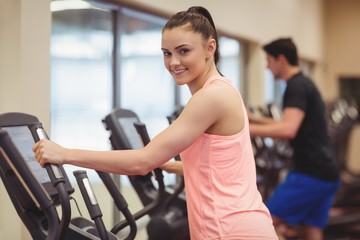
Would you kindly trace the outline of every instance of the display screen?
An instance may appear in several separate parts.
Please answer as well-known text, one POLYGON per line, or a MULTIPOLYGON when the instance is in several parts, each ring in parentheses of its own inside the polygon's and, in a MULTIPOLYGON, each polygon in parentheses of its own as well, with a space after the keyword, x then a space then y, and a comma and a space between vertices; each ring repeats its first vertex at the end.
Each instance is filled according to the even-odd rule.
POLYGON ((33 145, 34 147, 35 142, 31 133, 27 126, 14 126, 10 127, 3 127, 1 128, 7 131, 12 141, 26 162, 31 171, 40 183, 50 182, 50 179, 46 170, 40 166, 40 165, 37 161, 34 156, 34 152, 32 150, 33 145))
POLYGON ((123 130, 125 133, 126 137, 131 145, 132 149, 140 149, 144 147, 143 143, 134 125, 133 124, 134 122, 138 122, 137 118, 133 117, 122 117, 124 118, 119 118, 118 120, 123 129, 123 130))

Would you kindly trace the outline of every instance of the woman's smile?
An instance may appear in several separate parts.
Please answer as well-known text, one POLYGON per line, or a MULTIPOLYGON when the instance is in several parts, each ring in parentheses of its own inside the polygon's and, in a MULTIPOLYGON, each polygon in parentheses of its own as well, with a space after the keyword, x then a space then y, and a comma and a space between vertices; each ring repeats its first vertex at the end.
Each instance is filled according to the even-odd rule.
POLYGON ((185 68, 181 68, 183 69, 171 69, 171 72, 176 76, 180 75, 186 71, 188 69, 185 68))

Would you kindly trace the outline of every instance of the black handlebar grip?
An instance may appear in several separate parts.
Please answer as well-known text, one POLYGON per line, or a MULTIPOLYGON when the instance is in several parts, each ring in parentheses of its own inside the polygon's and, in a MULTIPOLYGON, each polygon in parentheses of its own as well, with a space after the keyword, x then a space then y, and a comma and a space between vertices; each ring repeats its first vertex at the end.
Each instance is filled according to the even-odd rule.
POLYGON ((74 175, 76 179, 86 205, 89 211, 91 219, 93 220, 98 217, 102 217, 102 214, 96 198, 93 190, 90 184, 86 171, 80 170, 78 170, 73 172, 74 175))
POLYGON ((102 213, 89 180, 86 171, 82 170, 78 170, 73 172, 84 200, 89 213, 92 220, 94 221, 101 239, 109 239, 104 223, 102 220, 102 213))

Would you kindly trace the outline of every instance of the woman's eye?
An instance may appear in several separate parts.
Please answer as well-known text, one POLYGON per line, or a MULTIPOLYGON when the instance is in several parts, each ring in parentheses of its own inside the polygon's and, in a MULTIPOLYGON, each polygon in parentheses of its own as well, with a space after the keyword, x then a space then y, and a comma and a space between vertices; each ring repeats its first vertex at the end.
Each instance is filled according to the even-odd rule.
POLYGON ((169 52, 165 52, 164 50, 163 55, 166 56, 170 56, 172 54, 169 52))
POLYGON ((189 50, 189 49, 181 49, 180 52, 180 54, 185 54, 190 51, 189 50))

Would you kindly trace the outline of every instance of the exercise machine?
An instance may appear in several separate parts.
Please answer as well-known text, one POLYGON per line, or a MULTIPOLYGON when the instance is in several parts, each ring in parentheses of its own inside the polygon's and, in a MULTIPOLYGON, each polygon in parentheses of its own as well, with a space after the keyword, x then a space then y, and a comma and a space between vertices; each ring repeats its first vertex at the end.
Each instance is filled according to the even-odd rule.
MULTIPOLYGON (((269 138, 264 138, 255 136, 252 138, 252 142, 257 174, 257 184, 264 201, 265 201, 269 198, 273 191, 282 180, 284 174, 285 175, 289 168, 293 151, 292 147, 290 145, 289 141, 269 138)), ((281 111, 277 105, 273 104, 269 104, 263 107, 254 108, 247 104, 247 107, 252 114, 272 118, 278 121, 281 117, 281 111)))
POLYGON ((329 130, 332 141, 332 145, 337 157, 341 174, 341 186, 336 196, 334 206, 339 207, 353 207, 360 206, 359 202, 360 200, 360 174, 354 172, 349 168, 347 160, 348 147, 350 136, 355 125, 358 121, 358 106, 353 102, 340 98, 328 103, 328 110, 329 130))
POLYGON ((341 98, 340 98, 328 103, 327 108, 329 127, 329 131, 333 146, 339 162, 341 184, 334 201, 333 210, 324 233, 326 237, 331 236, 331 237, 356 239, 360 239, 360 175, 351 171, 347 164, 347 150, 351 132, 358 120, 358 107, 355 102, 341 98))
MULTIPOLYGON (((89 180, 85 171, 80 170, 73 172, 89 212, 91 220, 81 217, 72 218, 70 202, 72 194, 74 190, 62 166, 54 164, 47 164, 43 169, 36 160, 32 151, 32 147, 37 141, 49 138, 38 119, 34 116, 27 114, 26 113, 10 113, 0 114, 0 176, 4 184, 6 190, 20 218, 29 232, 33 239, 37 239, 58 240, 67 239, 71 240, 106 239, 110 240, 117 239, 116 231, 112 232, 106 230, 102 218, 102 214, 89 180), (60 217, 57 208, 60 208, 61 216, 60 217)), ((135 238, 136 232, 136 224, 134 219, 128 208, 125 200, 117 190, 116 187, 109 174, 98 172, 98 173, 114 199, 115 203, 119 210, 124 214, 125 218, 122 222, 126 222, 123 226, 130 226, 129 234, 125 239, 131 240, 135 238)), ((117 228, 118 231, 123 228, 117 228)))
MULTIPOLYGON (((136 191, 150 218, 147 228, 147 232, 150 240, 174 240, 178 239, 181 240, 190 239, 187 218, 186 204, 185 197, 183 193, 184 184, 181 180, 176 188, 169 188, 164 185, 162 173, 162 169, 156 169, 143 176, 128 176, 130 182, 136 191), (158 186, 154 186, 153 177, 154 175, 158 186), (158 207, 153 207, 155 205, 158 207)), ((105 127, 110 133, 109 138, 114 150, 137 149, 142 148, 150 141, 145 124, 142 123, 136 113, 127 109, 114 109, 111 113, 106 116, 103 121, 105 127)), ((140 210, 140 213, 134 213, 135 220, 145 215, 144 210, 140 210)), ((173 119, 171 118, 169 122, 173 119)))

